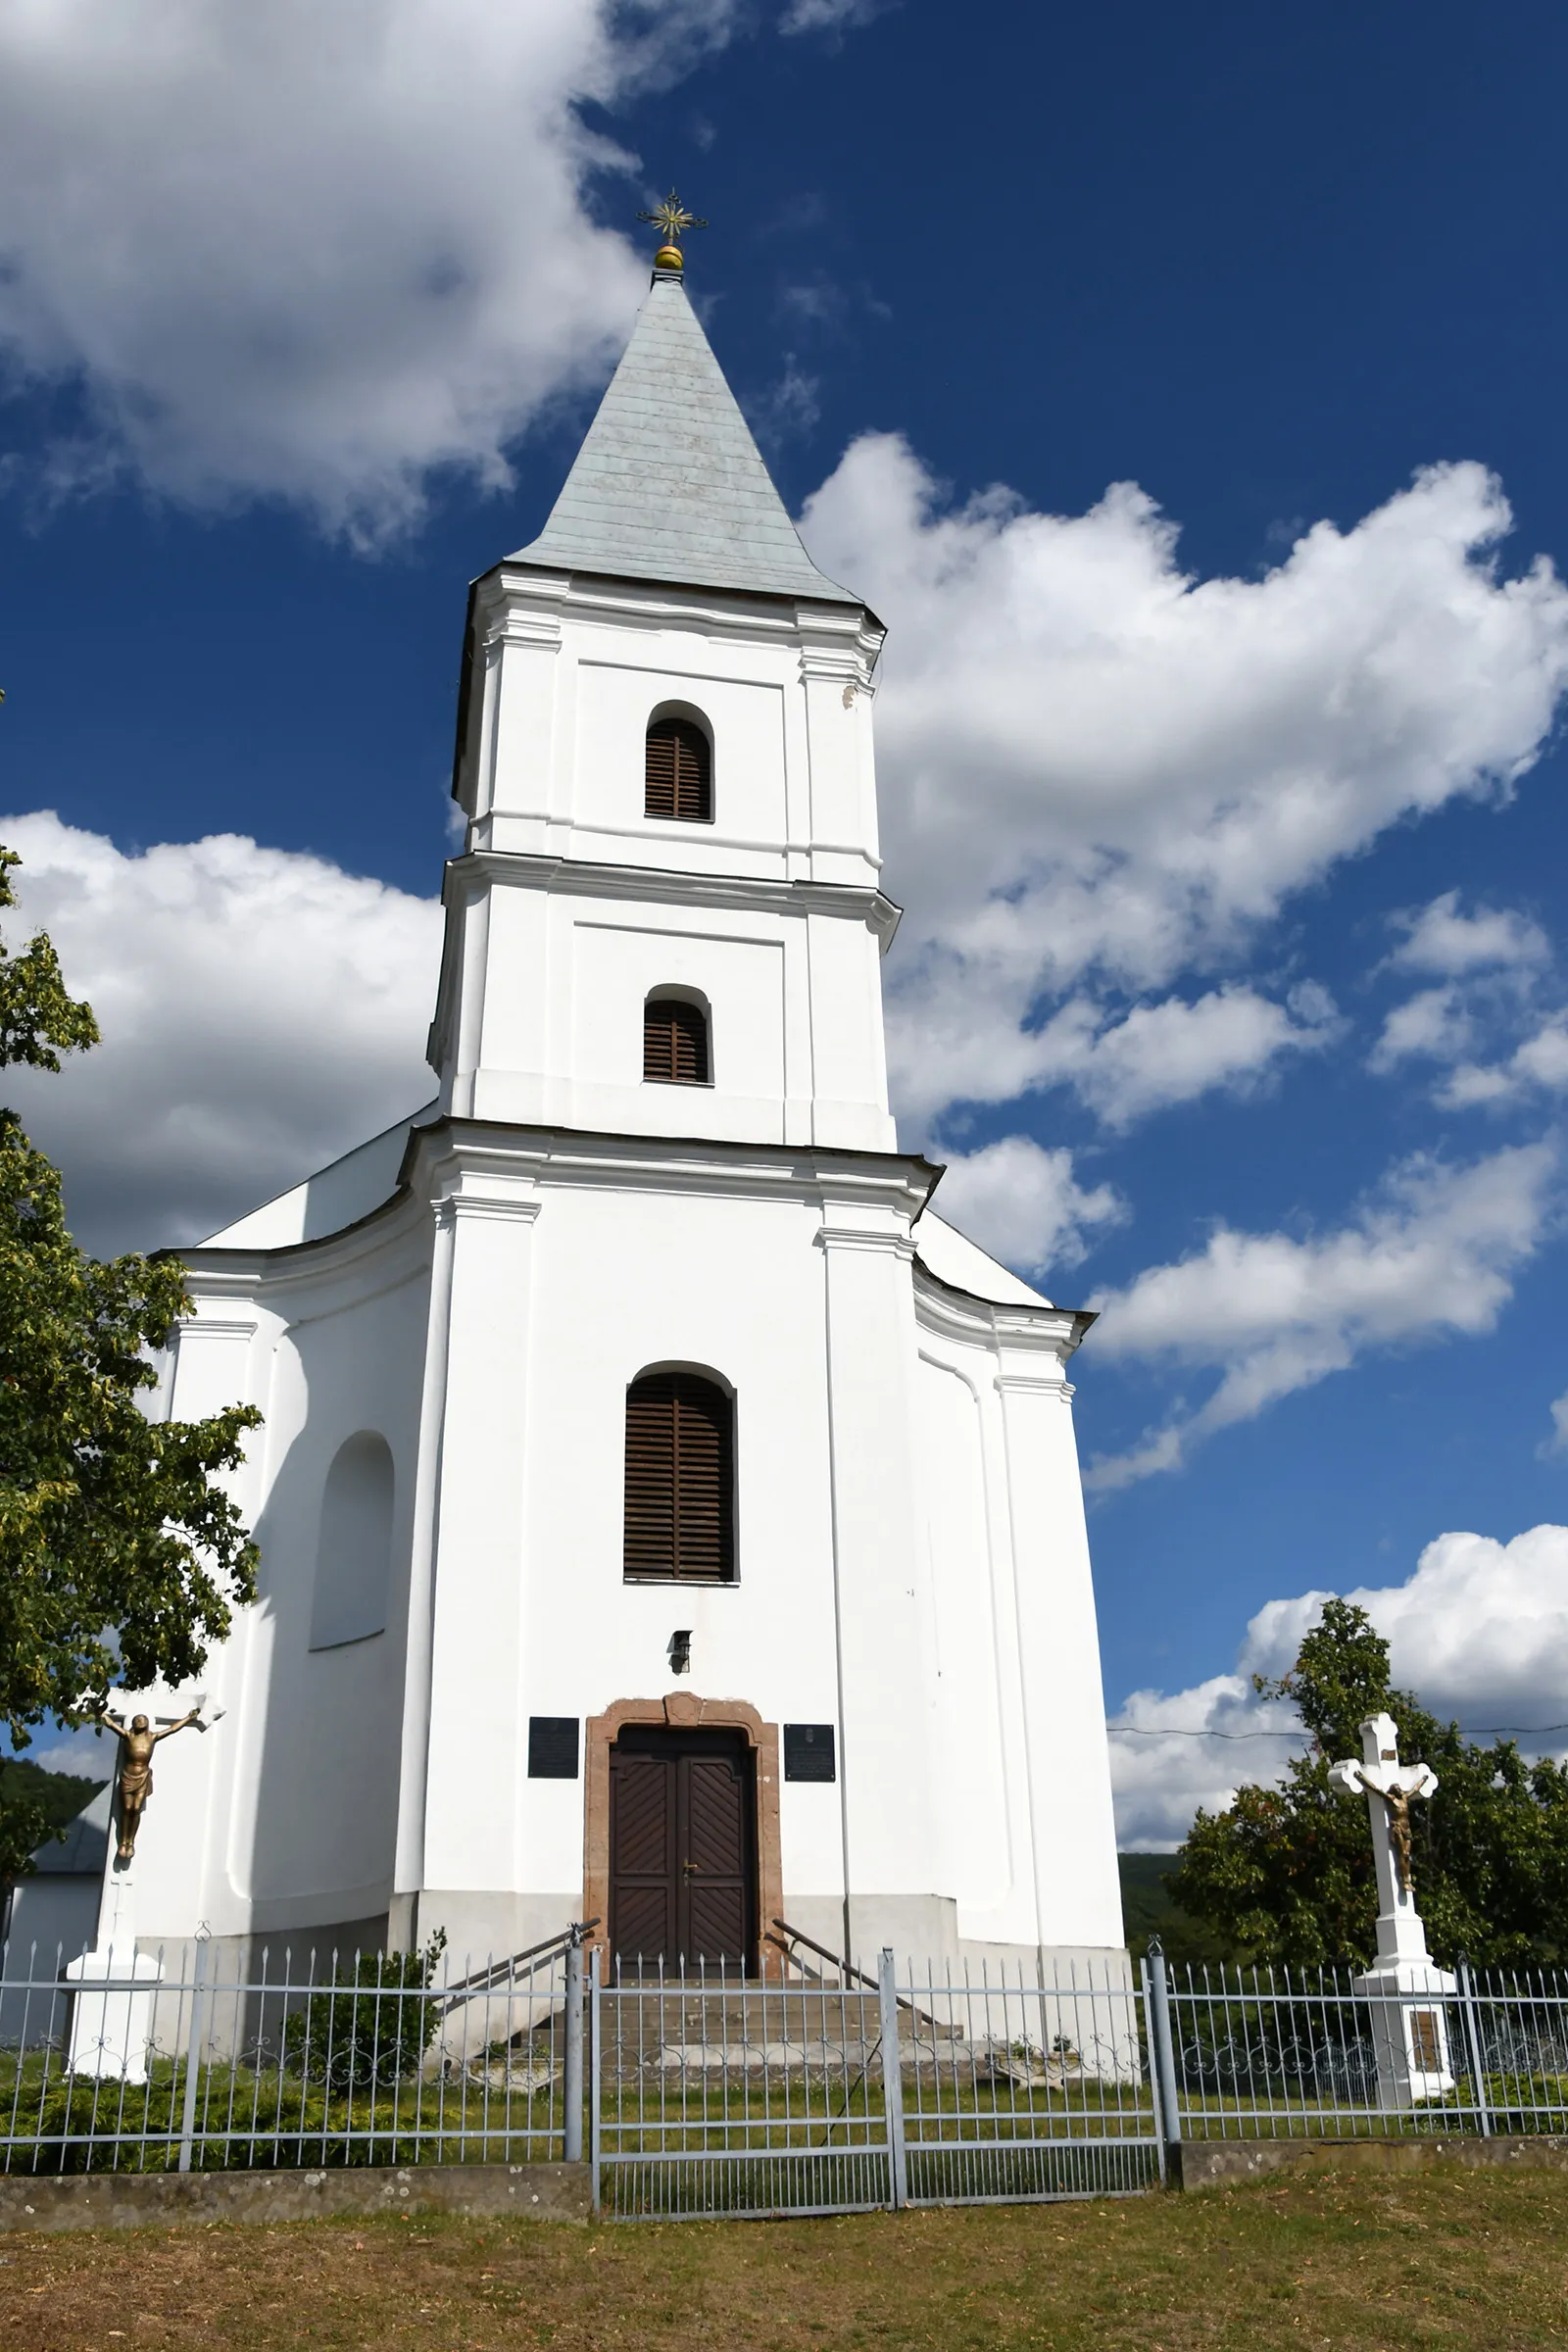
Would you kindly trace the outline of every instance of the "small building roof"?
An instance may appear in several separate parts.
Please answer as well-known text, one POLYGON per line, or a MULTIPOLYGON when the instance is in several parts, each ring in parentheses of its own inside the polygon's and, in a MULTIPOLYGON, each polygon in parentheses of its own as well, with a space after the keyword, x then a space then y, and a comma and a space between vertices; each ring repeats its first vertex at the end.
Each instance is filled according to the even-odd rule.
POLYGON ((659 269, 624 353, 542 533, 508 561, 700 587, 787 595, 858 606, 864 601, 824 576, 808 556, 676 271, 659 269))
POLYGON ((46 1840, 31 1855, 35 1875, 102 1875, 110 1836, 113 1783, 102 1787, 70 1822, 63 1840, 46 1840))

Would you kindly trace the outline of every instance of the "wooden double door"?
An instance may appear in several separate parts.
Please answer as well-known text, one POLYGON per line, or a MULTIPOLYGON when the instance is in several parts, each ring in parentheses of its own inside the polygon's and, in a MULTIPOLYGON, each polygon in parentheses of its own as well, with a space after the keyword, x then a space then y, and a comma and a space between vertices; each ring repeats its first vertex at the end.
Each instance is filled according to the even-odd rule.
POLYGON ((741 1732, 626 1725, 610 1753, 610 1937, 622 1969, 703 1962, 755 1970, 758 1952, 757 1803, 755 1750, 741 1732))

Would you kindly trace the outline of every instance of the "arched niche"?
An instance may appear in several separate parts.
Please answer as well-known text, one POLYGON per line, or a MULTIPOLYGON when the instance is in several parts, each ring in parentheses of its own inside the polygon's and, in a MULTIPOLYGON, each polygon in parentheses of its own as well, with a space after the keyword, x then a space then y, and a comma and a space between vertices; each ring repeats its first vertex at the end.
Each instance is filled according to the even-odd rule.
POLYGON ((338 1448, 328 1471, 322 1496, 310 1638, 311 1650, 326 1649, 361 1641, 384 1631, 387 1619, 395 1475, 391 1449, 380 1434, 362 1430, 338 1448))

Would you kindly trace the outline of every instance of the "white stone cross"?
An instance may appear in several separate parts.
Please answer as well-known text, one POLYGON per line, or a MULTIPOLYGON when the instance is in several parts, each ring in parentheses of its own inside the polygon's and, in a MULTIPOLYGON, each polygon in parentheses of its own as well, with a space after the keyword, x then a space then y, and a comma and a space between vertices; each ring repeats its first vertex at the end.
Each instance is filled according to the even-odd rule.
POLYGON ((1425 1958, 1425 1935, 1414 1902, 1410 1865, 1409 1802, 1432 1796, 1440 1783, 1428 1764, 1399 1764, 1396 1725, 1385 1712, 1362 1723, 1363 1758, 1337 1760, 1330 1768, 1329 1779, 1349 1793, 1365 1793, 1373 1843, 1379 1900, 1379 1956, 1425 1958))
POLYGON ((1329 1780, 1349 1793, 1365 1793, 1371 1827, 1379 1898, 1376 1961, 1353 1981, 1353 1988, 1368 2001, 1370 2034, 1376 2055, 1380 2106, 1389 2111, 1405 2110, 1425 2100, 1446 2096, 1454 2088, 1446 2003, 1456 1989, 1456 1978, 1431 1963, 1422 1920, 1415 1907, 1409 1863, 1410 1802, 1436 1792, 1438 1778, 1427 1764, 1400 1765, 1394 1720, 1384 1712, 1361 1723, 1363 1757, 1337 1761, 1330 1767, 1329 1780))

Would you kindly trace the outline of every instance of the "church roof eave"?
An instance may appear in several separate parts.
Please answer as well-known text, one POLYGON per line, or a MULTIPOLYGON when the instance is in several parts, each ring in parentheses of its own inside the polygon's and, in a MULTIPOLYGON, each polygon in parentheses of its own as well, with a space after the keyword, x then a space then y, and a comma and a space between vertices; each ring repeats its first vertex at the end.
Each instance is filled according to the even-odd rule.
POLYGON ((1000 1333, 1010 1327, 1059 1326, 1063 1359, 1076 1350, 1099 1316, 1099 1310, 1066 1308, 1043 1299, 1036 1305, 988 1298, 937 1275, 916 1249, 916 1276, 937 1295, 990 1320, 1000 1333))

